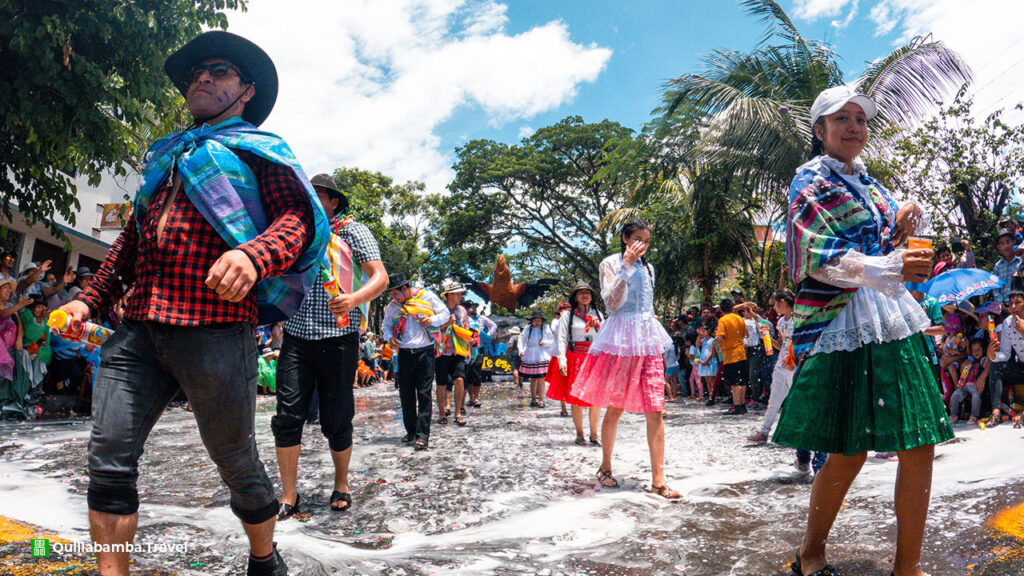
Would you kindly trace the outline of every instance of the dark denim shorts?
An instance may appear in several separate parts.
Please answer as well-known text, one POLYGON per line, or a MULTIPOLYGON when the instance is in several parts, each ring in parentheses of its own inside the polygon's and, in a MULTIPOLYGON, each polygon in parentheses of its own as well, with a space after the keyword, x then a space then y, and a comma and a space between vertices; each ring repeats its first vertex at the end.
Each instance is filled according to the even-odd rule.
POLYGON ((232 323, 208 327, 180 327, 154 323, 125 321, 103 347, 93 395, 93 427, 89 444, 89 474, 88 504, 91 510, 123 515, 136 513, 139 506, 137 487, 138 465, 148 435, 179 387, 188 395, 203 443, 231 494, 231 510, 246 524, 259 524, 275 516, 279 507, 273 487, 259 458, 254 432, 257 368, 254 328, 245 323, 232 323))

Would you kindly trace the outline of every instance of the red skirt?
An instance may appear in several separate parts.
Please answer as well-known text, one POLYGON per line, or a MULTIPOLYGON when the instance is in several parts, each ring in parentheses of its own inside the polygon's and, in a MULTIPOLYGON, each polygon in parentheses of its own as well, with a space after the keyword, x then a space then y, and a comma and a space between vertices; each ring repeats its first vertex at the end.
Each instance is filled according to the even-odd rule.
POLYGON ((566 354, 567 362, 567 375, 561 375, 557 357, 553 357, 549 365, 545 380, 549 385, 546 395, 547 398, 556 401, 564 401, 568 404, 587 407, 591 405, 571 395, 571 388, 583 363, 586 358, 591 342, 585 341, 582 342, 573 342, 574 350, 567 350, 566 354))

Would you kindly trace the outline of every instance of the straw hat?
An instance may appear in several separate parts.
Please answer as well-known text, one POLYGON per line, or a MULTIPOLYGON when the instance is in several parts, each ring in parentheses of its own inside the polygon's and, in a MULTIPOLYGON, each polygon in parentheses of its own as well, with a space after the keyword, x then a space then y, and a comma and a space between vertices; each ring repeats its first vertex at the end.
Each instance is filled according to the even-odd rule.
POLYGON ((464 293, 466 290, 463 284, 453 280, 445 280, 442 284, 442 290, 440 295, 443 296, 449 293, 464 293))

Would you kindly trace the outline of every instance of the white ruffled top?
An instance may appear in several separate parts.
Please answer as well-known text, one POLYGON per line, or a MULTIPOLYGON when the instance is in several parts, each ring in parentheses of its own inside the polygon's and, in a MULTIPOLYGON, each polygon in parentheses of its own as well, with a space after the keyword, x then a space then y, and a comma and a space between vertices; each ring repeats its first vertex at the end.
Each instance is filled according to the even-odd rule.
POLYGON ((615 254, 604 259, 599 268, 601 287, 601 296, 609 313, 588 352, 591 356, 606 353, 621 356, 649 357, 662 355, 667 346, 672 344, 671 338, 654 315, 653 299, 655 275, 652 267, 638 262, 625 267, 621 254, 615 254))
MULTIPOLYGON (((869 343, 883 343, 900 340, 923 331, 932 324, 923 309, 906 288, 902 273, 902 249, 883 256, 869 256, 857 251, 850 251, 813 272, 811 277, 839 288, 858 288, 851 300, 826 327, 808 354, 813 354, 855 350, 869 343)), ((844 180, 855 194, 859 194, 873 213, 877 222, 881 223, 881 217, 859 177, 861 173, 867 173, 859 158, 853 161, 854 174, 844 180)), ((827 177, 829 170, 843 174, 846 166, 842 161, 822 155, 805 164, 798 171, 812 169, 827 177)))

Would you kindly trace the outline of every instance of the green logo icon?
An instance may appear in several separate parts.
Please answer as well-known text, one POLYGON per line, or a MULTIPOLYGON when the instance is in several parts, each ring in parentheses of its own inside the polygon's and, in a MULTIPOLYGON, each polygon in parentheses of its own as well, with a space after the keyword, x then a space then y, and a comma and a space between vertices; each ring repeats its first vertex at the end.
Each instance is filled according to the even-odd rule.
POLYGON ((34 558, 48 558, 50 554, 49 542, 48 539, 31 539, 31 556, 34 558))

